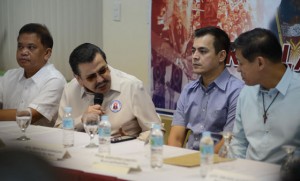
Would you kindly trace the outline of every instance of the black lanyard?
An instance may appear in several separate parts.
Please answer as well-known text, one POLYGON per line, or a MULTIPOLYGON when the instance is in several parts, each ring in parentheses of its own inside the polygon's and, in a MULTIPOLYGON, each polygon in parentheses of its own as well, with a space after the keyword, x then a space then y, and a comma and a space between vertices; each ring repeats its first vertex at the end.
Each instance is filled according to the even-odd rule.
POLYGON ((279 93, 279 90, 276 95, 273 99, 272 101, 267 108, 266 110, 265 108, 264 93, 262 93, 263 103, 264 115, 263 113, 264 125, 266 122, 268 117, 267 116, 267 111, 268 111, 270 107, 273 103, 277 97, 279 93))

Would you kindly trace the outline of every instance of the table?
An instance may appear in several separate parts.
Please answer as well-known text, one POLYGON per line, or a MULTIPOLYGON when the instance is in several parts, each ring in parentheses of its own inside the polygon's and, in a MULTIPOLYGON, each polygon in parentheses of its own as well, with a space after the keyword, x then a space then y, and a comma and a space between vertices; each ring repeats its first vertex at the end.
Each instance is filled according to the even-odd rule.
MULTIPOLYGON (((145 150, 144 142, 138 140, 134 140, 112 144, 111 147, 111 154, 119 156, 124 156, 138 160, 142 171, 138 172, 133 172, 128 174, 124 174, 109 172, 105 172, 92 166, 100 159, 96 156, 97 148, 85 148, 84 146, 88 144, 89 138, 87 133, 75 132, 75 142, 73 147, 67 149, 71 156, 71 158, 60 160, 52 160, 51 163, 65 173, 81 175, 81 177, 88 176, 95 178, 98 176, 104 178, 103 180, 147 180, 151 181, 156 180, 173 180, 171 181, 182 180, 205 180, 200 177, 200 167, 189 168, 164 164, 164 165, 161 169, 155 170, 151 168, 149 158, 145 156, 145 150)), ((216 164, 212 168, 226 170, 231 172, 255 177, 255 180, 268 181, 274 181, 279 180, 279 173, 280 167, 279 165, 242 159, 238 159, 233 161, 216 164)), ((33 142, 41 142, 49 144, 62 144, 62 130, 57 128, 52 128, 30 125, 25 134, 32 139, 26 142, 29 144, 33 142)), ((21 135, 21 132, 15 121, 0 122, 0 137, 7 147, 18 145, 21 141, 14 140, 21 135)), ((164 152, 163 157, 166 158, 197 152, 196 151, 164 145, 164 152)))

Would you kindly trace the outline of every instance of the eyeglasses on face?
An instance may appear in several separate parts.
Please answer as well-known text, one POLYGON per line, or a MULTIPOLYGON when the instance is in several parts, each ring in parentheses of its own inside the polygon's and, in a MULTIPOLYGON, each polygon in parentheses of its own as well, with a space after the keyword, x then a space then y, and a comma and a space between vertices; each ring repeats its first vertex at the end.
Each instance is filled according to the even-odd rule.
POLYGON ((103 78, 103 75, 107 73, 108 69, 109 69, 107 65, 105 65, 105 66, 99 69, 98 72, 88 75, 85 79, 89 82, 91 82, 95 80, 96 78, 97 80, 97 74, 103 78))

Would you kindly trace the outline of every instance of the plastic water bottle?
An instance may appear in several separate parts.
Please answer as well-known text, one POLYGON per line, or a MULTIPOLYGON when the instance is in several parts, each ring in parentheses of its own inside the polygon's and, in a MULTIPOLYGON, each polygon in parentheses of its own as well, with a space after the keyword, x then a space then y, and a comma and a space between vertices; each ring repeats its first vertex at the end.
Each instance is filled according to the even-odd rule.
POLYGON ((106 115, 102 115, 101 118, 101 120, 99 124, 98 133, 99 144, 98 151, 101 154, 110 154, 111 135, 111 125, 108 119, 108 116, 106 115))
POLYGON ((145 140, 144 145, 145 152, 145 156, 146 158, 150 158, 151 146, 150 148, 151 142, 150 144, 151 140, 150 142, 151 138, 151 132, 155 124, 158 124, 156 123, 151 123, 151 126, 149 134, 145 140))
POLYGON ((74 144, 74 121, 72 117, 72 107, 64 107, 64 116, 62 121, 63 123, 63 143, 64 147, 72 147, 74 144))
POLYGON ((162 133, 160 124, 154 124, 151 130, 150 136, 151 154, 151 167, 155 169, 160 168, 163 166, 163 133, 162 133))
POLYGON ((200 141, 200 154, 201 162, 200 169, 200 173, 202 177, 206 177, 207 174, 212 168, 214 156, 214 143, 212 138, 211 137, 211 133, 207 131, 202 133, 202 137, 200 141))

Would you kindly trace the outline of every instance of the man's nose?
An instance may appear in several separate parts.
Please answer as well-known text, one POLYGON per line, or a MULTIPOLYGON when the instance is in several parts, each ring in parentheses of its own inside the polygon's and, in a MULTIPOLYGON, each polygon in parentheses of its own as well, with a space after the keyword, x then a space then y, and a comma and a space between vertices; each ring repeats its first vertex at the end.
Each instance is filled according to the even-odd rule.
POLYGON ((20 50, 21 54, 26 54, 27 55, 29 51, 27 48, 23 48, 20 50))
POLYGON ((104 79, 102 75, 98 73, 96 73, 97 78, 97 82, 102 82, 104 79))
POLYGON ((199 54, 198 50, 195 50, 192 54, 192 58, 197 58, 198 59, 199 58, 199 54))
POLYGON ((197 55, 197 53, 193 53, 195 54, 192 54, 192 61, 199 61, 200 60, 200 56, 197 55))

